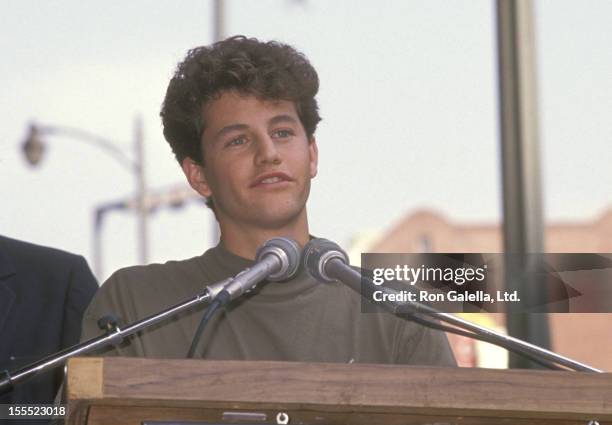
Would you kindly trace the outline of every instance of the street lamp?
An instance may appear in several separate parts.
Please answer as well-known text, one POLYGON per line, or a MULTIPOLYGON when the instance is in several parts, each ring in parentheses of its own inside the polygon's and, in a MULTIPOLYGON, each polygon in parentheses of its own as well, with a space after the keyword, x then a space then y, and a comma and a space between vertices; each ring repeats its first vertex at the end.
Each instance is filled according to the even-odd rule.
POLYGON ((29 125, 29 132, 27 137, 24 141, 22 145, 22 149, 28 163, 32 166, 37 166, 40 162, 44 154, 45 148, 44 143, 41 141, 38 129, 35 125, 29 125))
POLYGON ((138 227, 139 253, 139 262, 146 265, 148 257, 148 218, 147 191, 144 173, 144 147, 141 117, 136 117, 134 121, 134 154, 133 158, 127 155, 113 143, 105 139, 83 130, 69 127, 45 125, 39 125, 35 123, 30 123, 27 136, 22 144, 22 150, 28 163, 33 166, 37 166, 43 158, 45 149, 44 135, 62 135, 91 145, 103 150, 118 162, 134 176, 137 195, 138 227))
MULTIPOLYGON (((168 188, 161 188, 148 190, 147 199, 148 212, 151 216, 161 208, 176 210, 184 207, 189 203, 195 202, 200 203, 205 203, 206 199, 202 197, 189 186, 184 184, 178 184, 168 188)), ((102 231, 103 223, 107 213, 132 209, 136 202, 131 198, 124 198, 104 203, 97 206, 94 213, 93 253, 93 265, 96 276, 100 279, 103 275, 103 269, 102 231)))

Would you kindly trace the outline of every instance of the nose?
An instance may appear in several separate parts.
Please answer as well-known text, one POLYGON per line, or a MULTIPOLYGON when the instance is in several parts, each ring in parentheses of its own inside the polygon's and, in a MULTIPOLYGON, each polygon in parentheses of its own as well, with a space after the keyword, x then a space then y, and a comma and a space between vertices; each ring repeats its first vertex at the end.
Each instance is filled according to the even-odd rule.
POLYGON ((281 162, 281 158, 280 153, 276 144, 272 137, 267 134, 257 138, 256 145, 256 150, 255 161, 257 165, 270 164, 278 164, 281 162))

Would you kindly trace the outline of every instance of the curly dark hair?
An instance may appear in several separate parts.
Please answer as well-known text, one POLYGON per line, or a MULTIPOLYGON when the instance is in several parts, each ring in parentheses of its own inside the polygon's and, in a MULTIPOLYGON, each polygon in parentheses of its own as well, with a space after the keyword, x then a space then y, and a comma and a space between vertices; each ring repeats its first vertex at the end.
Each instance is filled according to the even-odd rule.
POLYGON ((235 90, 241 93, 254 95, 261 99, 294 101, 299 118, 310 141, 320 119, 316 97, 319 85, 317 73, 306 58, 292 47, 275 41, 265 42, 242 36, 235 36, 208 46, 198 47, 189 51, 185 59, 179 64, 175 73, 169 84, 160 114, 162 119, 164 136, 170 145, 179 163, 188 157, 204 166, 204 155, 201 138, 207 124, 203 120, 203 109, 206 103, 219 97, 224 91, 235 90))

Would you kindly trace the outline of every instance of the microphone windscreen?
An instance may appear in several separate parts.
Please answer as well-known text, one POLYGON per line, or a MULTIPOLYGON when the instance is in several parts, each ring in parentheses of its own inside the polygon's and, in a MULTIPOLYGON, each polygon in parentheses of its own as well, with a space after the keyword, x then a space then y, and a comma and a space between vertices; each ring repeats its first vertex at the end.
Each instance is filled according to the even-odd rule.
POLYGON ((328 283, 332 283, 337 280, 330 277, 327 273, 325 269, 327 262, 332 258, 341 260, 344 264, 349 265, 348 255, 341 249, 339 245, 329 240, 322 238, 317 238, 309 241, 304 248, 302 255, 302 261, 308 273, 315 279, 321 282, 328 283))
POLYGON ((258 262, 268 255, 273 255, 277 257, 281 264, 278 271, 268 276, 267 280, 272 281, 281 281, 290 279, 295 275, 300 265, 301 251, 297 242, 290 238, 282 237, 267 240, 258 250, 256 256, 256 261, 258 262))

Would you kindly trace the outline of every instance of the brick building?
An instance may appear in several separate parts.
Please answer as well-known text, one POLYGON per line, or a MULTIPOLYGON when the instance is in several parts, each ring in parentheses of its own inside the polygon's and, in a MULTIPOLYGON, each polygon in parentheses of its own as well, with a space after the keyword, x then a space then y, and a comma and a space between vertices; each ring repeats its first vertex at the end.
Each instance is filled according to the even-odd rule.
MULTIPOLYGON (((453 221, 434 211, 422 210, 407 215, 395 225, 376 238, 370 237, 366 245, 358 247, 360 251, 388 253, 393 252, 480 252, 488 253, 503 252, 502 230, 499 224, 491 223, 462 223, 453 221)), ((612 371, 612 314, 550 314, 552 349, 562 354, 607 371, 612 371)), ((545 235, 546 252, 555 253, 574 253, 578 252, 599 253, 612 253, 612 207, 592 221, 550 223, 546 226, 545 235)), ((452 337, 451 341, 458 357, 463 365, 489 365, 488 359, 478 359, 475 349, 463 340, 452 337)), ((504 314, 493 314, 488 318, 503 328, 504 314)))

